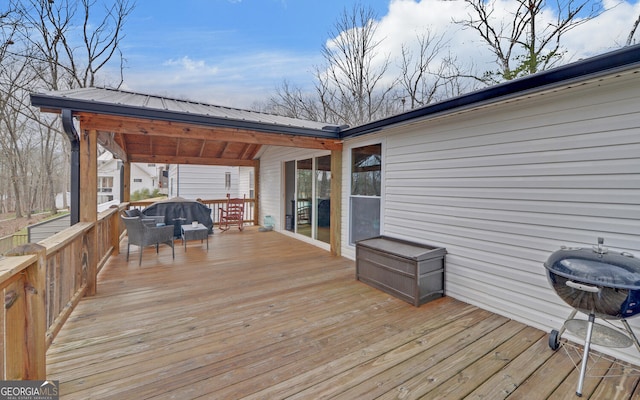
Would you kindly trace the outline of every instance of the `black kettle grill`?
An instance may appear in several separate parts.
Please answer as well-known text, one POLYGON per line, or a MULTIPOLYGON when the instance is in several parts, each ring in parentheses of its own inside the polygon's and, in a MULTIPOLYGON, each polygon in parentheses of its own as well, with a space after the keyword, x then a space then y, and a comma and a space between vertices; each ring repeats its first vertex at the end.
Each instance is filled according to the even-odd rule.
POLYGON ((550 255, 544 265, 547 270, 547 277, 556 293, 569 305, 574 309, 560 331, 552 330, 549 336, 549 347, 556 351, 560 346, 560 337, 565 329, 579 336, 584 336, 585 341, 580 373, 576 394, 581 397, 591 342, 610 347, 627 347, 634 345, 640 352, 640 344, 626 320, 640 313, 640 260, 629 253, 610 251, 604 244, 604 238, 598 238, 598 244, 590 248, 562 248, 550 255), (620 320, 627 334, 594 322, 596 317, 606 320, 620 320), (588 320, 573 319, 578 311, 588 315, 588 320))

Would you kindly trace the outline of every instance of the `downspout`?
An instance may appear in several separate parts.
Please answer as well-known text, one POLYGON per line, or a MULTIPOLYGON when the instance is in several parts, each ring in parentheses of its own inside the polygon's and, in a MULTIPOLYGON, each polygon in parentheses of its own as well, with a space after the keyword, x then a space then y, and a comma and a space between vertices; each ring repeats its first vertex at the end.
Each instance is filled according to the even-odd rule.
POLYGON ((117 162, 119 172, 120 182, 119 188, 120 194, 119 202, 122 203, 124 198, 125 183, 124 182, 124 166, 121 160, 117 162))
POLYGON ((80 161, 79 150, 80 152, 79 136, 75 128, 73 121, 73 114, 71 110, 67 109, 62 109, 62 122, 64 131, 68 137, 71 148, 71 163, 70 167, 71 173, 70 183, 71 193, 70 210, 71 226, 79 222, 80 206, 80 181, 79 177, 80 167, 80 161))

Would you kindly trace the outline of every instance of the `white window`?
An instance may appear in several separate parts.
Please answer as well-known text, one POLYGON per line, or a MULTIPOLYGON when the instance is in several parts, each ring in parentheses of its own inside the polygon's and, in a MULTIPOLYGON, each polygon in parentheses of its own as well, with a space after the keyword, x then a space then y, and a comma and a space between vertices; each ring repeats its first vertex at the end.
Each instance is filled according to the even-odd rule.
POLYGON ((351 156, 351 184, 350 207, 350 232, 349 243, 354 244, 360 240, 380 235, 380 214, 382 175, 382 168, 381 143, 367 146, 352 149, 351 156))
POLYGON ((103 176, 98 178, 98 192, 101 193, 109 193, 113 191, 113 184, 114 178, 112 177, 107 177, 103 176))

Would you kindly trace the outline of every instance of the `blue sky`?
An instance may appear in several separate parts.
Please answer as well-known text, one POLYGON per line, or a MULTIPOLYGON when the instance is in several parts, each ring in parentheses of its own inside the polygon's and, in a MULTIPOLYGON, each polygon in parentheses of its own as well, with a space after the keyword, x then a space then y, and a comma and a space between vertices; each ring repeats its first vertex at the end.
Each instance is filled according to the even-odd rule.
MULTIPOLYGON (((349 11, 358 0, 213 0, 138 0, 137 5, 127 21, 122 49, 126 62, 124 89, 235 107, 250 107, 254 102, 266 100, 284 80, 303 87, 310 87, 313 81, 312 74, 314 67, 322 64, 321 49, 346 6, 349 11)), ((450 50, 457 55, 461 63, 476 65, 479 69, 492 67, 493 58, 473 32, 452 23, 453 18, 460 19, 466 15, 463 1, 417 0, 370 0, 361 2, 375 11, 379 18, 380 54, 396 57, 401 46, 414 43, 417 35, 426 30, 445 34, 450 50)), ((609 9, 602 17, 573 30, 565 38, 569 59, 579 59, 620 47, 640 11, 640 0, 604 0, 603 4, 609 9)), ((515 0, 496 0, 506 16, 515 0)))
MULTIPOLYGON (((180 1, 155 0, 151 1, 139 1, 127 25, 128 40, 134 53, 146 57, 153 56, 159 59, 179 58, 188 52, 191 56, 207 58, 215 54, 221 57, 258 51, 285 51, 317 53, 333 23, 346 6, 350 9, 356 1, 316 0, 186 0, 180 1)), ((388 10, 388 0, 367 1, 381 16, 388 10)))
MULTIPOLYGON (((312 68, 321 62, 320 50, 335 22, 345 8, 351 9, 357 1, 319 0, 185 0, 179 2, 163 0, 139 1, 127 22, 123 49, 126 60, 125 83, 130 89, 198 100, 225 102, 224 92, 235 91, 234 97, 226 102, 233 106, 247 106, 251 100, 242 95, 242 90, 250 97, 257 92, 273 91, 277 85, 285 79, 310 82, 312 68), (212 93, 217 89, 221 96, 206 92, 207 85, 212 93)), ((380 15, 384 15, 388 9, 389 0, 374 0, 366 3, 380 15)))

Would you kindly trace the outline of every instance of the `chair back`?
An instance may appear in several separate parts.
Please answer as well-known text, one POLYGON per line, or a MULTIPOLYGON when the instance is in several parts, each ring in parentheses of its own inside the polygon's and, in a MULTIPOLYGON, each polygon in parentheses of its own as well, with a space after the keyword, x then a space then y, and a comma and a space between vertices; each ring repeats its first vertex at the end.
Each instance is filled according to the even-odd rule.
POLYGON ((245 198, 231 198, 230 195, 227 195, 227 199, 226 212, 229 217, 233 217, 235 219, 240 219, 244 218, 244 210, 245 198))
POLYGON ((140 217, 143 215, 141 211, 138 209, 127 209, 129 210, 124 210, 124 214, 125 213, 127 217, 140 217))
POLYGON ((124 221, 127 231, 128 240, 132 244, 141 244, 143 240, 143 237, 145 226, 141 218, 139 217, 128 217, 121 215, 121 219, 124 221))

